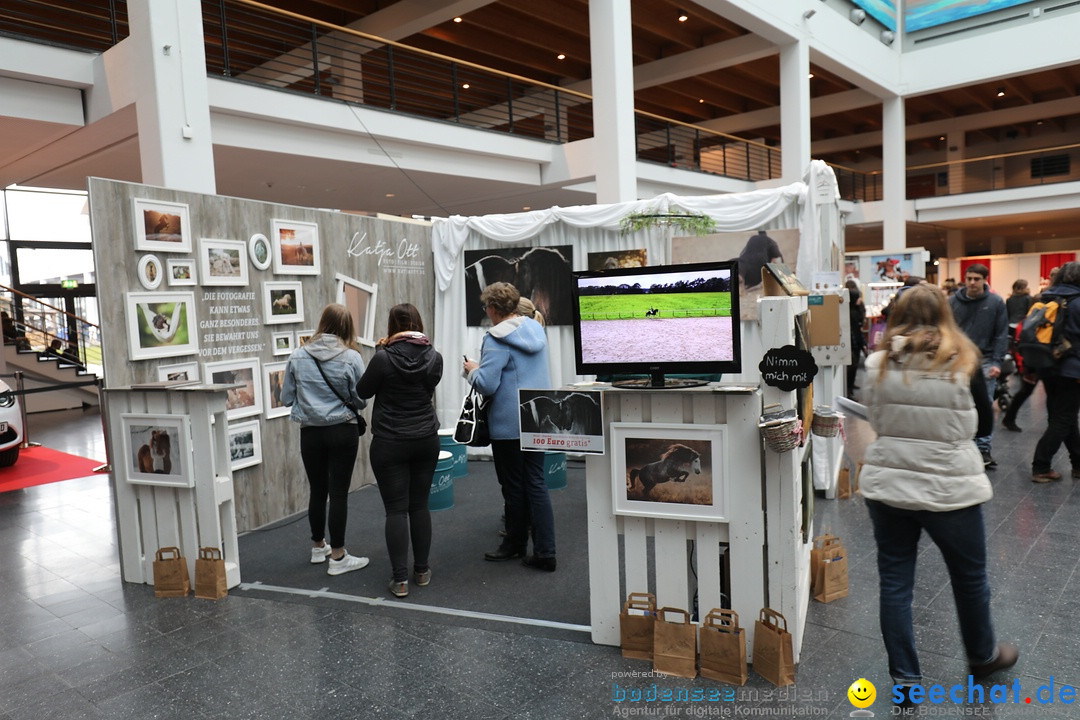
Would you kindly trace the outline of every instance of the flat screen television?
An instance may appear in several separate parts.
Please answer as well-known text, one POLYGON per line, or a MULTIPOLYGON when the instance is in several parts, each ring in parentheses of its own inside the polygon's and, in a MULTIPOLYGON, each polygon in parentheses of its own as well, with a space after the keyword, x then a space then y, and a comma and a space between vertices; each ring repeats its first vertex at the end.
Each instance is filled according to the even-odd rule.
POLYGON ((574 273, 572 283, 576 369, 578 374, 648 374, 648 380, 617 382, 618 386, 647 388, 678 387, 705 384, 703 380, 665 377, 671 374, 713 374, 741 372, 741 355, 737 261, 613 269, 574 273))

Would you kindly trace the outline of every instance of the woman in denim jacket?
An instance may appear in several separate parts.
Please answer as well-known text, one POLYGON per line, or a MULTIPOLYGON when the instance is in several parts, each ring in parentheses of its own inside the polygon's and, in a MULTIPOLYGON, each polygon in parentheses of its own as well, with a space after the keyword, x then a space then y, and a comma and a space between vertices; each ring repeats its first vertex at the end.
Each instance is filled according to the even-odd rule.
POLYGON ((311 563, 320 564, 329 556, 328 575, 337 575, 366 567, 369 558, 349 555, 345 548, 348 494, 359 444, 357 414, 367 403, 356 394, 356 385, 364 371, 364 362, 353 344, 355 336, 351 314, 342 304, 330 304, 325 307, 311 341, 291 353, 282 384, 281 401, 291 408, 291 419, 301 425, 301 456, 311 490, 308 513, 312 540, 311 563), (330 544, 325 543, 326 525, 329 524, 330 544))

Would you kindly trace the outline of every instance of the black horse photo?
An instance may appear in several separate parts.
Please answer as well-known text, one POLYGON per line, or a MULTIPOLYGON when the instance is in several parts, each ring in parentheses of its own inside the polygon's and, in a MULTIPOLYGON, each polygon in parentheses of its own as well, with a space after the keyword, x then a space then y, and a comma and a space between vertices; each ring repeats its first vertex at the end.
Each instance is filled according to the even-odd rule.
POLYGON ((603 432, 602 414, 600 404, 600 392, 537 390, 520 390, 520 432, 527 433, 600 436, 603 432))
POLYGON ((626 492, 628 500, 633 500, 708 505, 713 504, 712 489, 712 473, 709 441, 626 438, 626 492))
POLYGON ((572 322, 571 286, 572 280, 573 246, 568 245, 555 247, 539 247, 466 251, 464 255, 465 271, 465 302, 466 324, 470 326, 481 326, 489 323, 479 298, 484 288, 495 282, 507 282, 513 284, 523 297, 529 298, 544 317, 547 325, 566 325, 572 322))

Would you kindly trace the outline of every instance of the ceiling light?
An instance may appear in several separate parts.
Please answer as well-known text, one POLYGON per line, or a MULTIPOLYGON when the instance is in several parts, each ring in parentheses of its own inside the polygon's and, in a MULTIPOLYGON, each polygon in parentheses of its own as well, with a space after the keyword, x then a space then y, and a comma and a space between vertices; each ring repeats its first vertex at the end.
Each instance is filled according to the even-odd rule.
POLYGON ((891 45, 895 38, 895 34, 891 31, 887 29, 883 29, 879 34, 879 38, 881 42, 887 45, 891 45))
POLYGON ((462 17, 458 16, 458 17, 453 18, 453 22, 458 23, 464 22, 463 21, 462 17))
POLYGON ((557 55, 557 59, 560 60, 560 61, 565 59, 566 57, 566 55, 562 53, 561 53, 557 55))
POLYGON ((812 79, 816 76, 812 72, 808 74, 808 79, 812 79))
POLYGON ((849 19, 857 25, 861 25, 866 20, 866 11, 860 8, 852 8, 849 13, 849 19))
POLYGON ((1005 89, 1003 88, 999 88, 996 93, 998 98, 1006 96, 1005 95, 1005 89))
POLYGON ((1040 120, 1036 122, 1036 125, 1040 126, 1043 125, 1044 121, 1040 120))
POLYGON ((698 102, 700 103, 704 103, 706 101, 702 98, 700 98, 698 102))
POLYGON ((384 197, 391 198, 395 197, 395 193, 386 193, 384 197))
POLYGON ((679 22, 685 22, 687 21, 689 16, 688 15, 684 10, 680 10, 679 12, 678 19, 679 22))
POLYGON ((468 83, 463 83, 462 86, 463 89, 468 89, 470 88, 470 84, 468 83))
POLYGON ((525 206, 521 209, 523 209, 523 211, 529 211, 531 210, 531 206, 525 206))

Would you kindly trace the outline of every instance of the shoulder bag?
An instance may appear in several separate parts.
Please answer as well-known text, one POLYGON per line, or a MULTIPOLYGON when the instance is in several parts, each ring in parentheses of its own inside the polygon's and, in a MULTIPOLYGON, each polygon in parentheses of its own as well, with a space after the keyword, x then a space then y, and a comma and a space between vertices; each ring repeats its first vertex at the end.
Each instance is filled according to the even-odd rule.
POLYGON ((471 388, 463 400, 461 409, 454 433, 454 440, 458 443, 476 447, 482 447, 490 444, 490 437, 487 419, 487 400, 476 388, 471 388))
POLYGON ((366 433, 367 424, 366 420, 356 407, 334 387, 327 377, 319 361, 308 351, 309 356, 315 362, 316 366, 327 385, 338 398, 356 417, 358 430, 358 436, 362 436, 366 433))

